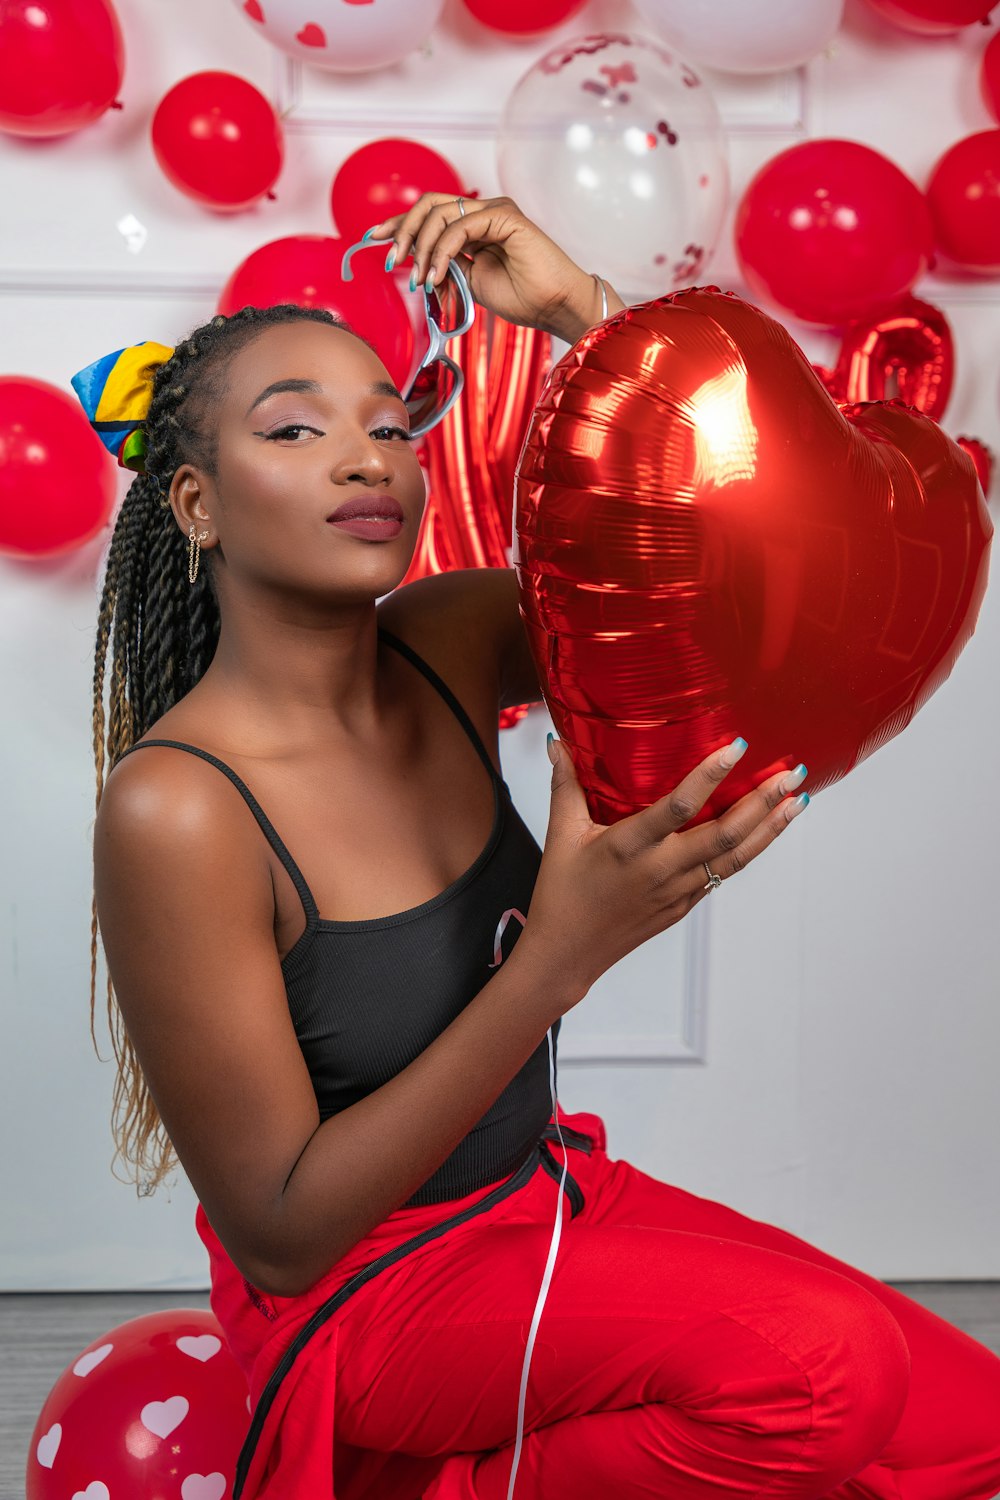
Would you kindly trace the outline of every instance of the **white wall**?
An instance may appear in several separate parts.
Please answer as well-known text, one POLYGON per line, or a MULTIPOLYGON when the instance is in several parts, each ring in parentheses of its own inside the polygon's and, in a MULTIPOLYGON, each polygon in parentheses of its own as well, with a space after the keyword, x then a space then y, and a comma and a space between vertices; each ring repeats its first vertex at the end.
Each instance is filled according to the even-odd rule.
MULTIPOLYGON (((997 882, 1000 607, 989 592, 977 633, 952 676, 907 732, 824 794, 761 865, 703 905, 700 917, 612 972, 565 1024, 560 1089, 563 1104, 604 1113, 614 1152, 679 1185, 786 1227, 884 1279, 1000 1277, 997 882)), ((328 185, 343 157, 376 134, 409 134, 438 147, 484 197, 497 192, 492 134, 508 85, 550 42, 488 44, 453 0, 430 48, 399 69, 349 80, 295 70, 271 51, 229 4, 118 2, 129 50, 122 111, 63 141, 39 146, 0 136, 0 368, 60 383, 99 354, 146 337, 171 343, 210 313, 227 272, 257 244, 290 232, 329 232, 328 185), (207 215, 174 191, 159 174, 147 145, 150 110, 177 77, 214 66, 246 75, 287 110, 288 158, 275 201, 230 220, 207 215), (115 225, 130 212, 149 230, 143 250, 133 253, 115 225)), ((42 566, 0 562, 0 784, 5 788, 0 865, 0 979, 3 1033, 0 1289, 201 1288, 208 1268, 192 1227, 193 1199, 187 1183, 142 1202, 109 1175, 112 1065, 96 1061, 88 1035, 90 848, 94 787, 90 743, 92 654, 101 538, 74 555, 42 566)), ((781 148, 812 135, 845 135, 880 148, 922 183, 941 150, 960 136, 991 125, 974 84, 983 31, 928 44, 881 25, 857 1, 830 52, 799 72, 757 82, 712 80, 729 129, 735 202, 754 169, 781 148)), ((958 335, 958 381, 944 425, 1000 447, 997 351, 1000 347, 1000 283, 952 283, 930 276, 916 290, 946 311, 958 335)), ((541 838, 548 808, 547 715, 539 708, 501 741, 505 771, 518 805, 541 838)), ((637 24, 627 0, 593 0, 562 34, 637 24)), ((728 235, 704 279, 742 291, 728 235)), ((788 322, 813 358, 829 358, 833 341, 788 322)))

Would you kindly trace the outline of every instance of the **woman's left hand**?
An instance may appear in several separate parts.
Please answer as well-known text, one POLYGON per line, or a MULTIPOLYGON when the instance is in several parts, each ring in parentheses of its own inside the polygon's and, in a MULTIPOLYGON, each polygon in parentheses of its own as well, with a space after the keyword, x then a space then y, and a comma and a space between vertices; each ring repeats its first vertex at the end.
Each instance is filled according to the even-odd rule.
MULTIPOLYGON (((601 317, 602 298, 596 279, 583 270, 507 198, 463 199, 464 216, 454 195, 425 192, 405 215, 396 215, 373 226, 368 232, 375 239, 393 239, 396 249, 394 264, 399 265, 413 251, 412 290, 422 282, 442 283, 449 261, 459 255, 474 301, 508 321, 550 333, 573 343, 601 317)), ((623 306, 609 289, 609 310, 623 306)))

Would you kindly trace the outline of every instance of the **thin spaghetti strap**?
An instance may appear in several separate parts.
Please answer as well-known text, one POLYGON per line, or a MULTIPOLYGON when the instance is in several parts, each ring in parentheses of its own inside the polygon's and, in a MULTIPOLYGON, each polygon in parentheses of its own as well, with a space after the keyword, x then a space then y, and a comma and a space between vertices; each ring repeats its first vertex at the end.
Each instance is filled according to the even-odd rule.
POLYGON ((241 793, 268 841, 281 861, 297 890, 310 926, 318 919, 318 911, 311 892, 302 874, 287 848, 251 791, 234 770, 213 754, 191 744, 165 739, 151 739, 131 746, 119 759, 135 751, 151 746, 165 746, 185 750, 213 764, 228 777, 241 793))
POLYGON ((494 781, 503 783, 471 719, 452 691, 443 680, 413 648, 379 625, 377 634, 412 662, 440 693, 459 720, 494 781))

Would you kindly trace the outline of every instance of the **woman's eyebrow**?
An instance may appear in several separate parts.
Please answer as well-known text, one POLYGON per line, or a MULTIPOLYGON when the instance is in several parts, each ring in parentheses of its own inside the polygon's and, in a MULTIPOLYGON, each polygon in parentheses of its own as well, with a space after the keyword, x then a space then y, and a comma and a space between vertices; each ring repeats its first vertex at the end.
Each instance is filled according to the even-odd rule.
POLYGON ((368 394, 384 396, 394 398, 402 402, 404 399, 395 385, 390 382, 382 381, 377 381, 368 387, 368 394))
POLYGON ((314 394, 319 394, 321 390, 320 384, 312 380, 290 378, 272 383, 257 396, 245 414, 247 418, 256 407, 272 395, 284 391, 314 394))
MULTIPOLYGON (((290 378, 272 383, 257 396, 245 414, 247 418, 257 406, 272 395, 281 392, 293 392, 313 394, 321 394, 322 388, 317 382, 307 379, 290 378)), ((402 401, 402 396, 394 384, 384 381, 377 381, 368 386, 368 394, 386 396, 402 401)))

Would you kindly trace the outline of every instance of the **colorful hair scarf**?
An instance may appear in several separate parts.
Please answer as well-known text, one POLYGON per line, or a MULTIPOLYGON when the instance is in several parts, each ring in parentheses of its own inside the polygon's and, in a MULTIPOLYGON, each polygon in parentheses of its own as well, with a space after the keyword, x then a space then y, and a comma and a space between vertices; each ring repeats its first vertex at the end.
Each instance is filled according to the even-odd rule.
POLYGON ((143 430, 151 399, 154 369, 173 356, 173 349, 153 341, 146 341, 105 355, 73 376, 71 383, 84 408, 91 425, 104 445, 116 458, 121 467, 140 473, 145 472, 146 439, 143 430))

